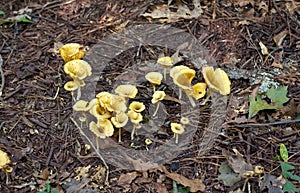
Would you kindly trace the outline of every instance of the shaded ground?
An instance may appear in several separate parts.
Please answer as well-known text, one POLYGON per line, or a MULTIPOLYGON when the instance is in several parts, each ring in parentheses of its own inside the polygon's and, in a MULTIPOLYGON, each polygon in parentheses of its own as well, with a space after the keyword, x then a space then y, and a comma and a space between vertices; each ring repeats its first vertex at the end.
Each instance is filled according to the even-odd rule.
MULTIPOLYGON (((104 185, 105 169, 100 159, 90 151, 85 148, 79 132, 70 119, 72 112, 72 102, 70 94, 62 88, 69 79, 63 71, 63 60, 51 52, 54 44, 60 42, 64 43, 75 42, 91 47, 113 32, 117 31, 130 24, 160 23, 161 21, 140 16, 140 14, 153 10, 155 5, 162 5, 168 2, 156 1, 122 1, 118 3, 111 1, 23 1, 9 1, 5 0, 0 3, 0 9, 6 13, 2 18, 13 16, 13 11, 27 7, 32 9, 31 17, 32 23, 8 23, 0 26, 0 53, 3 59, 3 69, 5 77, 5 86, 0 101, 1 122, 0 141, 0 149, 6 151, 11 156, 13 172, 9 174, 7 184, 4 172, 0 173, 1 182, 0 186, 1 192, 36 192, 49 183, 54 190, 74 192, 93 187, 98 188, 102 192, 172 192, 172 180, 166 176, 166 171, 155 169, 145 173, 123 170, 110 165, 109 186, 104 185), (92 166, 79 184, 71 180, 78 176, 78 167, 92 166), (122 175, 130 179, 120 179, 122 175)), ((217 179, 219 166, 226 159, 222 154, 222 149, 230 150, 235 147, 243 156, 248 164, 264 166, 266 171, 277 177, 280 176, 279 162, 273 159, 278 155, 279 143, 285 143, 291 157, 288 161, 296 167, 295 174, 300 175, 300 162, 299 123, 286 123, 285 121, 295 119, 300 113, 300 57, 299 8, 296 2, 266 1, 260 4, 249 1, 231 3, 224 1, 219 1, 214 4, 207 2, 202 2, 203 12, 199 18, 180 20, 171 25, 185 30, 198 39, 200 44, 206 47, 221 67, 230 72, 235 68, 248 71, 240 77, 232 78, 232 93, 229 97, 225 123, 222 128, 222 134, 217 138, 213 147, 203 155, 197 157, 197 148, 185 152, 171 163, 165 164, 166 169, 192 179, 197 178, 202 180, 206 187, 206 192, 228 192, 243 186, 244 180, 229 188, 217 179), (256 90, 260 84, 251 84, 251 77, 257 75, 258 80, 266 78, 258 72, 271 72, 274 81, 282 85, 288 86, 288 96, 291 100, 282 110, 261 112, 251 120, 246 119, 248 111, 248 96, 256 90), (286 35, 278 46, 273 38, 283 31, 286 35), (262 55, 259 41, 269 48, 270 55, 262 55), (248 125, 250 124, 267 123, 283 121, 275 125, 248 125)), ((258 178, 256 177, 249 181, 251 192, 259 192, 258 178)), ((209 110, 206 110, 200 120, 209 118, 209 110)), ((131 61, 135 58, 123 57, 122 61, 131 61)), ((198 142, 200 134, 195 136, 193 144, 198 142)), ((193 3, 186 2, 192 8, 193 3)), ((203 108, 208 109, 209 103, 203 108)), ((295 183, 299 190, 300 185, 295 183)), ((205 127, 205 123, 199 127, 205 127)))

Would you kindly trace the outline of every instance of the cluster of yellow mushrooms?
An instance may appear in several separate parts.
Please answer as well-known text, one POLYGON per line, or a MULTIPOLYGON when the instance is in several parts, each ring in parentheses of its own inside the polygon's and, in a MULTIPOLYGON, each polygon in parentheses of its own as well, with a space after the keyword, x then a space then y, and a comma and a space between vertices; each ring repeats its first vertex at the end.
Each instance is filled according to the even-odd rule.
MULTIPOLYGON (((102 138, 110 137, 114 134, 115 128, 119 128, 119 142, 121 142, 121 129, 130 121, 133 126, 131 133, 131 139, 133 140, 137 129, 141 128, 141 123, 143 119, 142 113, 145 109, 145 105, 141 102, 133 100, 139 92, 135 85, 128 84, 120 85, 114 90, 115 94, 107 92, 101 92, 97 94, 95 98, 90 101, 80 100, 80 87, 85 86, 84 79, 92 74, 92 70, 90 65, 86 61, 82 60, 85 52, 84 48, 80 45, 76 43, 71 43, 63 46, 59 50, 62 57, 65 62, 64 70, 73 80, 66 83, 64 88, 72 93, 72 97, 74 91, 78 89, 76 101, 73 107, 73 111, 81 112, 83 116, 78 119, 82 122, 87 122, 86 112, 95 117, 96 122, 92 121, 87 123, 89 128, 97 137, 102 138), (132 102, 128 105, 129 98, 132 102)), ((215 71, 213 67, 206 66, 201 70, 205 81, 192 85, 192 81, 195 76, 196 71, 186 66, 180 65, 170 69, 170 76, 179 89, 179 100, 182 96, 183 91, 189 99, 193 107, 197 106, 194 101, 204 97, 208 89, 207 99, 209 98, 212 91, 218 92, 223 95, 230 94, 230 82, 228 76, 222 69, 218 68, 215 71)), ((172 67, 174 64, 172 57, 165 56, 158 59, 156 62, 164 68, 164 72, 163 76, 160 72, 150 72, 145 75, 145 79, 149 81, 153 87, 152 103, 157 104, 154 112, 152 116, 156 116, 159 109, 160 102, 166 98, 165 91, 156 90, 156 86, 161 85, 162 79, 167 80, 167 68, 172 67)), ((178 143, 178 135, 183 133, 185 126, 189 124, 189 120, 183 116, 179 123, 171 123, 171 129, 174 134, 175 142, 178 143)), ((146 145, 150 144, 150 139, 145 140, 146 145)))

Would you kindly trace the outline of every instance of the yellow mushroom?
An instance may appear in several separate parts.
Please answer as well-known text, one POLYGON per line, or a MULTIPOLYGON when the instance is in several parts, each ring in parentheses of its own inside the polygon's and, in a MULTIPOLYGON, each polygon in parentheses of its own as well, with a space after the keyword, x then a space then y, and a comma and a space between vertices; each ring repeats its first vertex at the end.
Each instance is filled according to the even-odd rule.
POLYGON ((215 71, 214 68, 211 66, 206 66, 202 68, 202 73, 208 88, 218 92, 223 95, 227 95, 230 94, 230 84, 231 84, 229 79, 228 76, 225 71, 224 72, 221 68, 217 68, 215 71))
POLYGON ((140 124, 140 123, 143 119, 143 117, 141 113, 138 113, 132 110, 130 110, 127 114, 130 119, 130 120, 133 124, 133 128, 131 134, 131 139, 132 141, 134 139, 134 135, 136 131, 135 130, 141 127, 140 124))
POLYGON ((167 56, 159 58, 158 57, 157 63, 163 67, 164 69, 164 78, 166 81, 166 74, 167 68, 172 66, 174 65, 173 60, 171 57, 167 56))
POLYGON ((148 80, 151 84, 153 87, 153 88, 155 92, 155 87, 158 85, 160 85, 162 80, 163 76, 161 73, 157 72, 150 72, 145 75, 146 80, 148 80))
POLYGON ((151 145, 153 143, 152 140, 151 140, 147 138, 146 140, 145 138, 146 149, 148 152, 148 145, 151 145))
POLYGON ((110 112, 104 107, 99 104, 92 106, 90 110, 89 111, 91 115, 92 115, 97 119, 107 119, 112 117, 112 113, 110 112))
POLYGON ((170 75, 173 79, 174 78, 176 74, 182 72, 180 71, 187 69, 191 69, 189 67, 182 65, 177 66, 173 67, 170 71, 170 75))
POLYGON ((192 91, 188 90, 190 91, 186 91, 187 95, 189 95, 196 99, 197 100, 205 96, 206 92, 207 85, 205 84, 207 83, 198 83, 192 86, 192 91))
POLYGON ((129 109, 135 112, 139 113, 143 111, 144 109, 145 111, 145 105, 141 102, 134 101, 130 103, 132 104, 129 105, 129 109))
POLYGON ((189 119, 186 117, 181 117, 180 122, 181 124, 186 125, 190 123, 189 119))
POLYGON ((175 138, 175 142, 177 145, 178 141, 178 135, 183 133, 184 132, 184 128, 182 124, 175 123, 171 123, 171 129, 174 134, 175 138))
POLYGON ((65 90, 70 91, 70 92, 72 96, 73 99, 74 97, 74 91, 78 89, 79 87, 79 85, 73 81, 67 81, 69 82, 65 83, 64 88, 65 90))
POLYGON ((114 132, 114 129, 112 123, 107 119, 98 119, 98 121, 96 124, 94 121, 90 122, 89 128, 97 137, 104 138, 112 136, 114 132))
POLYGON ((135 98, 136 94, 137 96, 138 90, 136 87, 136 86, 128 84, 126 85, 119 85, 115 90, 116 93, 123 97, 128 98, 135 98))
POLYGON ((72 60, 68 62, 64 65, 64 69, 65 73, 69 75, 73 80, 82 80, 88 76, 90 76, 92 73, 92 69, 91 67, 86 61, 77 59, 76 60, 72 60))
POLYGON ((155 110, 152 116, 155 116, 157 113, 160 105, 160 101, 164 99, 166 95, 164 91, 155 91, 153 95, 152 94, 152 98, 151 102, 154 104, 157 103, 156 109, 155 110))
POLYGON ((89 110, 89 106, 87 101, 81 100, 78 101, 74 104, 72 108, 73 108, 74 111, 82 112, 83 117, 79 117, 80 122, 83 122, 87 120, 87 118, 85 112, 89 110))
POLYGON ((119 128, 119 142, 121 142, 121 128, 125 126, 126 125, 128 121, 128 117, 126 113, 124 112, 121 112, 117 113, 113 118, 112 116, 111 121, 116 128, 119 128))
POLYGON ((61 55, 61 56, 65 62, 68 62, 75 59, 80 59, 84 57, 85 51, 80 44, 76 43, 69 43, 67 44, 66 44, 61 47, 60 47, 59 51, 61 55))

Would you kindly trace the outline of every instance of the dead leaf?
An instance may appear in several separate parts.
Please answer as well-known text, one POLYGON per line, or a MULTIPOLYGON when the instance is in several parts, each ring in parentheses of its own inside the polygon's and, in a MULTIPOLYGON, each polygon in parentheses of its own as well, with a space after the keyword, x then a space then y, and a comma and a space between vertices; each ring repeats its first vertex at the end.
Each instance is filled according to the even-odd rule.
POLYGON ((243 192, 240 188, 234 191, 230 191, 229 193, 244 193, 244 190, 243 192))
POLYGON ((37 177, 44 180, 47 180, 50 174, 50 171, 48 167, 44 169, 37 177))
POLYGON ((219 171, 220 175, 218 175, 218 180, 222 180, 225 186, 229 186, 229 187, 233 186, 233 185, 241 180, 241 178, 238 174, 234 173, 232 169, 229 166, 227 161, 224 162, 220 164, 222 165, 219 167, 219 171))
POLYGON ((227 159, 228 163, 228 164, 234 171, 236 173, 240 174, 240 176, 243 176, 244 173, 251 171, 253 171, 253 169, 252 165, 246 163, 243 158, 243 155, 239 153, 236 149, 233 149, 233 150, 235 153, 235 155, 231 155, 230 152, 229 152, 224 149, 222 149, 222 155, 227 159))
POLYGON ((278 53, 277 51, 274 56, 274 60, 272 64, 273 67, 283 69, 283 67, 280 61, 281 61, 283 52, 283 49, 282 51, 278 53))
POLYGON ((273 39, 277 46, 280 47, 281 46, 284 39, 288 33, 288 32, 289 31, 285 30, 281 32, 276 35, 275 35, 273 39))
POLYGON ((159 193, 168 193, 168 191, 165 185, 160 183, 156 183, 156 192, 159 193))
POLYGON ((131 184, 134 179, 138 176, 140 175, 136 172, 133 172, 129 173, 121 174, 120 178, 119 176, 118 184, 119 186, 123 186, 131 184))
POLYGON ((78 167, 74 169, 77 174, 78 172, 78 175, 73 178, 76 179, 78 181, 84 178, 90 177, 89 176, 89 170, 91 167, 91 165, 89 165, 85 167, 78 167))
POLYGON ((183 185, 183 186, 190 187, 190 192, 204 191, 205 190, 205 186, 202 181, 203 180, 197 179, 189 179, 184 176, 181 175, 176 173, 172 173, 168 172, 168 171, 163 165, 162 168, 167 177, 168 177, 177 182, 183 185))
POLYGON ((262 54, 264 55, 268 55, 269 53, 267 48, 260 40, 259 44, 261 49, 262 54))

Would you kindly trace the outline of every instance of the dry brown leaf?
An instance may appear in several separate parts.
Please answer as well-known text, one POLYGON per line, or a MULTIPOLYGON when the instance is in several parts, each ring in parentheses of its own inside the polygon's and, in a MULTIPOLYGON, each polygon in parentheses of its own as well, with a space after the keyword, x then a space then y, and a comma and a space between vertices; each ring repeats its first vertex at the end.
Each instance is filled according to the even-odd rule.
POLYGON ((136 172, 133 172, 129 173, 121 174, 120 178, 119 176, 118 184, 119 186, 123 186, 131 184, 134 179, 138 176, 140 175, 136 172))
POLYGON ((156 183, 156 192, 159 193, 168 193, 168 191, 165 185, 160 183, 156 183))
POLYGON ((47 180, 50 175, 50 171, 48 167, 44 169, 37 177, 44 180, 47 180))
POLYGON ((275 35, 273 39, 277 46, 280 47, 281 46, 284 39, 288 33, 288 32, 289 31, 285 30, 281 32, 276 35, 275 35))
POLYGON ((269 53, 269 52, 266 46, 260 41, 259 43, 261 50, 262 54, 264 55, 268 55, 269 53))
POLYGON ((222 155, 227 159, 228 163, 228 164, 234 171, 236 173, 240 174, 241 176, 245 173, 251 171, 253 171, 253 169, 252 165, 248 164, 244 161, 243 155, 239 153, 236 149, 233 149, 233 150, 235 153, 235 155, 230 155, 232 154, 224 149, 222 149, 222 155))
POLYGON ((197 179, 189 179, 184 176, 181 175, 176 173, 172 173, 168 172, 168 171, 163 165, 162 168, 167 177, 168 177, 177 182, 183 185, 183 186, 190 187, 190 192, 204 191, 205 190, 205 186, 202 181, 203 180, 197 179))

